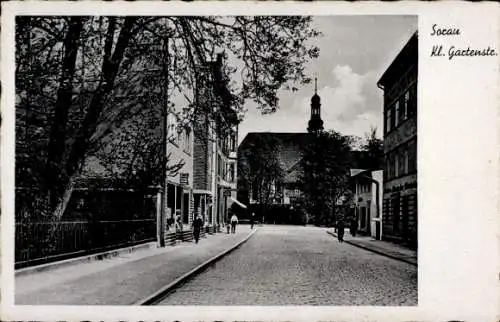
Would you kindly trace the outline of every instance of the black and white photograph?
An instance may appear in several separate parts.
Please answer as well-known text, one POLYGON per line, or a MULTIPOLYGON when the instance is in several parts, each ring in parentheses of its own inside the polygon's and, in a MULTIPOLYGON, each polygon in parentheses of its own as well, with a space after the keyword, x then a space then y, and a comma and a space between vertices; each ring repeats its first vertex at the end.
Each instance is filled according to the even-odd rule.
POLYGON ((149 16, 22 16, 16 18, 16 224, 15 241, 16 303, 34 305, 135 305, 417 305, 417 155, 416 142, 418 37, 416 16, 149 16))
POLYGON ((439 170, 423 162, 440 159, 429 151, 429 132, 430 121, 421 114, 437 106, 422 105, 421 95, 427 95, 419 72, 429 72, 421 57, 451 65, 458 60, 490 59, 466 56, 464 51, 429 46, 431 41, 463 36, 464 30, 419 23, 418 13, 366 14, 243 14, 172 14, 166 10, 150 15, 134 12, 111 14, 107 12, 91 14, 23 14, 13 17, 13 115, 13 173, 12 214, 2 209, 3 216, 12 216, 12 305, 35 307, 145 307, 154 308, 239 307, 342 307, 419 308, 427 284, 438 280, 427 273, 431 256, 428 233, 438 230, 429 217, 442 215, 434 205, 447 196, 424 190, 426 198, 422 199, 420 184, 430 187, 430 174, 439 170))

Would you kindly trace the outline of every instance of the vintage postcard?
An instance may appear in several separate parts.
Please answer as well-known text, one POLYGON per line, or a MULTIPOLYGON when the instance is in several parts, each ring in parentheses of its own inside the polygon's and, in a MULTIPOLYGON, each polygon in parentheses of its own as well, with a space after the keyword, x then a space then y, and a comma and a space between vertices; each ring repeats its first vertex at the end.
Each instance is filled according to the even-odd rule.
POLYGON ((498 257, 498 114, 500 30, 499 6, 492 3, 357 3, 239 2, 169 3, 151 2, 57 2, 2 3, 1 219, 2 259, 1 315, 4 320, 164 320, 169 321, 258 320, 316 321, 455 320, 492 321, 499 318, 498 257))

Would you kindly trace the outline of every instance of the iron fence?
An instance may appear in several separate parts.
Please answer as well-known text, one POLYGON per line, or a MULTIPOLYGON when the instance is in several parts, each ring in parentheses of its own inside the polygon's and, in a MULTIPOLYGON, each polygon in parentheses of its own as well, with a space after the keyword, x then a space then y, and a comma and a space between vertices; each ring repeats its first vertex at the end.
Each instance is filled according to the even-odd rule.
POLYGON ((102 251, 115 248, 125 247, 156 240, 156 219, 134 219, 132 220, 88 221, 66 221, 57 223, 57 228, 51 235, 52 222, 36 222, 16 223, 15 240, 15 268, 25 267, 102 251))

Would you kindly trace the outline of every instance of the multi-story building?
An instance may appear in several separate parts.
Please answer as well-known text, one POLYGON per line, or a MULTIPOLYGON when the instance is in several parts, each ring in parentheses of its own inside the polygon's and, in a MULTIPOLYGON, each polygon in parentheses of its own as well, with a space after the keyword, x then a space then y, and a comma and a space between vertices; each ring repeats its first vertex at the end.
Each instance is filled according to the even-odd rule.
POLYGON ((222 70, 223 64, 220 54, 215 61, 210 63, 207 71, 210 94, 217 99, 217 103, 207 107, 206 113, 198 113, 195 117, 194 130, 194 213, 202 215, 208 225, 218 227, 226 222, 228 206, 236 200, 236 175, 237 171, 236 156, 236 146, 238 131, 238 119, 236 111, 231 106, 231 95, 226 86, 227 82, 222 70))
POLYGON ((417 200, 417 86, 418 64, 418 36, 416 32, 410 39, 380 79, 378 85, 384 92, 384 152, 385 158, 383 214, 384 221, 383 232, 384 239, 405 243, 414 247, 417 247, 417 225, 418 221, 417 200))
POLYGON ((182 223, 187 225, 192 222, 193 204, 193 139, 192 130, 190 126, 186 124, 182 124, 177 118, 175 114, 170 114, 168 120, 168 125, 169 141, 167 147, 168 154, 170 159, 168 164, 177 164, 182 163, 181 169, 174 174, 169 174, 168 179, 167 210, 167 218, 171 218, 177 214, 181 214, 182 223))

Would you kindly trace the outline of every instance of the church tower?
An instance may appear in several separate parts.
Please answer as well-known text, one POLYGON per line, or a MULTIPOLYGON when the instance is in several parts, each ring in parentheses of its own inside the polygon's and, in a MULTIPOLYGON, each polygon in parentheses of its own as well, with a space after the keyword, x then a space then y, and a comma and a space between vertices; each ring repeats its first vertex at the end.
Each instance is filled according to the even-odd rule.
POLYGON ((321 119, 320 110, 321 104, 319 95, 317 93, 317 78, 315 78, 315 94, 312 96, 311 101, 311 117, 308 123, 308 127, 307 129, 309 133, 318 133, 322 131, 323 131, 323 120, 321 119))

